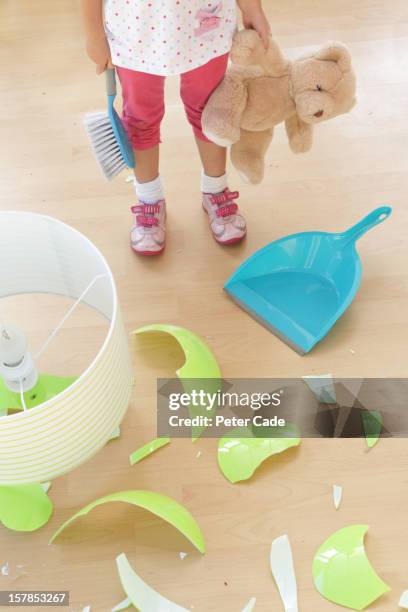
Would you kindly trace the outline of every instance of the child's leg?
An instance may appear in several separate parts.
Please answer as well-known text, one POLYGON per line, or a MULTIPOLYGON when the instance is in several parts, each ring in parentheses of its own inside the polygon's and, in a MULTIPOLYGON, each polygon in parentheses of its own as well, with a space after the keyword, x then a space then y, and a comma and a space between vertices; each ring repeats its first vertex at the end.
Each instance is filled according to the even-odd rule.
POLYGON ((211 177, 219 177, 225 174, 226 168, 226 149, 215 144, 209 141, 207 137, 203 134, 201 123, 201 117, 205 106, 211 94, 222 80, 226 71, 228 60, 228 54, 225 54, 194 70, 188 72, 181 75, 181 83, 180 92, 185 108, 187 117, 193 128, 199 152, 203 166, 204 173, 211 177))
POLYGON ((239 214, 237 205, 235 201, 238 196, 238 192, 232 193, 227 189, 226 158, 226 148, 209 141, 202 131, 201 117, 206 103, 214 90, 222 80, 226 71, 228 60, 228 54, 216 58, 199 68, 182 74, 180 91, 188 119, 193 128, 203 167, 201 182, 201 189, 203 193, 203 206, 209 216, 211 230, 215 239, 222 244, 231 244, 239 241, 245 236, 246 226, 244 218, 239 214))
POLYGON ((136 163, 135 172, 137 194, 145 201, 153 199, 157 200, 163 198, 163 193, 153 189, 154 185, 148 185, 152 183, 160 183, 159 176, 159 159, 160 125, 164 115, 164 77, 117 67, 117 71, 121 82, 123 101, 123 122, 134 150, 136 163))
POLYGON ((165 242, 165 204, 163 188, 159 173, 159 160, 160 126, 164 113, 164 77, 149 74, 118 67, 117 71, 121 82, 123 102, 123 122, 134 150, 136 164, 135 169, 135 187, 140 203, 131 208, 136 217, 131 234, 132 247, 138 254, 149 255, 158 254, 163 250, 165 242))

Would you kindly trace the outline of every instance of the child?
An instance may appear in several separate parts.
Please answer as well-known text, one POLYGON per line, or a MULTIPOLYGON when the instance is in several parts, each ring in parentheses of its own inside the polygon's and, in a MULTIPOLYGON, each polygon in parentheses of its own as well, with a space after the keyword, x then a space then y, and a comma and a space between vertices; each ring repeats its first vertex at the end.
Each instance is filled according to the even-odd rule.
POLYGON ((216 241, 222 244, 231 244, 242 240, 246 232, 246 225, 235 201, 239 194, 228 189, 226 171, 226 149, 210 142, 201 130, 201 115, 208 98, 223 78, 236 25, 236 3, 241 10, 245 27, 256 29, 267 47, 270 29, 262 8, 261 0, 159 0, 81 0, 88 54, 95 63, 99 74, 114 63, 122 86, 123 108, 123 120, 135 153, 135 189, 140 203, 130 208, 137 218, 131 232, 131 244, 136 253, 143 255, 154 255, 163 251, 165 244, 165 223, 166 215, 164 193, 159 171, 160 124, 164 114, 164 80, 167 75, 181 74, 180 92, 188 120, 192 126, 202 163, 201 189, 203 193, 203 206, 208 215, 210 228, 216 241))

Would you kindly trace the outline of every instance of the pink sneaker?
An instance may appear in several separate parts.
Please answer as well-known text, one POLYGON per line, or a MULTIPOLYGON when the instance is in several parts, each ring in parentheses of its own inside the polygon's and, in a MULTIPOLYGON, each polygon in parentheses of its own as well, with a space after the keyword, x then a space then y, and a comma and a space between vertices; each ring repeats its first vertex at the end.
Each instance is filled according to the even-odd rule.
POLYGON ((210 226, 213 236, 218 243, 225 245, 233 244, 242 240, 246 234, 246 223, 244 218, 238 211, 238 206, 235 201, 239 196, 238 192, 232 192, 227 187, 222 193, 214 194, 203 193, 203 207, 209 217, 210 226))
POLYGON ((136 215, 136 222, 131 231, 131 245, 133 250, 140 255, 156 255, 162 252, 165 247, 165 234, 166 204, 164 199, 152 204, 140 203, 131 207, 131 211, 136 215))

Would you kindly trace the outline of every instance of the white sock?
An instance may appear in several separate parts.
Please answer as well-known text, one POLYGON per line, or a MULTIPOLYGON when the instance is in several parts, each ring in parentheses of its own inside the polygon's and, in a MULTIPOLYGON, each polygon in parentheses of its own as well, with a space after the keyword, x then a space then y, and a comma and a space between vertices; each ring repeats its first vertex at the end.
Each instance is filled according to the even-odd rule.
POLYGON ((152 204, 164 198, 164 190, 161 178, 159 175, 157 178, 151 181, 143 183, 139 183, 136 178, 134 182, 136 194, 138 196, 139 200, 147 204, 152 204))
POLYGON ((201 180, 201 191, 204 193, 216 194, 222 192, 227 186, 227 175, 226 173, 219 177, 215 177, 207 176, 202 169, 201 180))

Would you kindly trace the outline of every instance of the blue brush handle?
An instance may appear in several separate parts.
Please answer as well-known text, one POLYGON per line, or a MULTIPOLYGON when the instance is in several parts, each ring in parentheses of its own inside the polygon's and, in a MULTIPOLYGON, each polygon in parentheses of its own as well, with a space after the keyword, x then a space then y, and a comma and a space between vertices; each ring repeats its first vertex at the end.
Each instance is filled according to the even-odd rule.
POLYGON ((135 160, 132 147, 125 129, 115 109, 114 104, 117 92, 116 87, 116 72, 115 68, 109 68, 105 71, 107 102, 107 111, 114 136, 124 162, 129 168, 135 168, 135 160))
POLYGON ((356 241, 372 228, 386 220, 390 215, 392 211, 392 207, 384 206, 378 208, 365 217, 359 222, 343 233, 341 236, 347 243, 356 241))
POLYGON ((106 93, 108 97, 114 99, 116 96, 117 91, 116 86, 116 72, 114 68, 109 68, 105 70, 106 88, 106 93))

